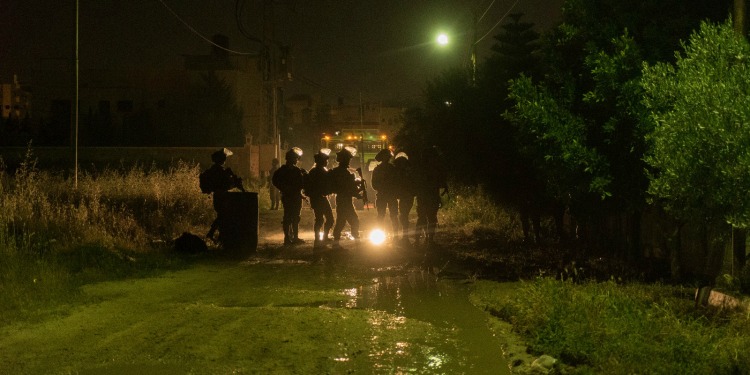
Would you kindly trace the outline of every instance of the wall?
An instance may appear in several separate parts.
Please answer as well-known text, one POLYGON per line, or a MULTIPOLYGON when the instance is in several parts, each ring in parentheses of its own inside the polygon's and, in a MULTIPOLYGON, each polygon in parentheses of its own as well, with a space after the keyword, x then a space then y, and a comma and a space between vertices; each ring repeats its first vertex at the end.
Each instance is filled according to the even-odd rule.
MULTIPOLYGON (((192 164, 200 164, 201 169, 206 169, 212 164, 210 155, 221 147, 79 147, 78 164, 82 170, 128 167, 137 166, 149 166, 153 164, 160 168, 166 168, 180 160, 192 164)), ((230 148, 234 154, 227 161, 226 165, 246 181, 256 178, 260 175, 260 160, 267 157, 261 158, 260 149, 268 150, 268 147, 249 144, 243 147, 230 148)), ((32 149, 33 156, 37 161, 37 168, 67 171, 72 171, 75 157, 74 149, 69 147, 40 147, 32 149)), ((0 156, 7 167, 11 170, 16 169, 24 159, 27 151, 26 147, 3 147, 0 151, 0 156)))

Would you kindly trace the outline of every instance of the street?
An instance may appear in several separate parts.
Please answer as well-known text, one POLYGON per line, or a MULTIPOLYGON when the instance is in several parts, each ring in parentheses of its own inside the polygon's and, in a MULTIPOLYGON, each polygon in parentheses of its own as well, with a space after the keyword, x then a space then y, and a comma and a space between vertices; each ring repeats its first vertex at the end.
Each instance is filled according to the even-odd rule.
MULTIPOLYGON (((0 329, 0 363, 4 373, 23 374, 199 374, 258 373, 288 374, 397 373, 508 374, 508 366, 502 356, 501 345, 486 325, 487 315, 467 302, 468 286, 455 280, 440 280, 428 271, 413 265, 414 256, 402 249, 345 243, 343 251, 326 250, 314 255, 311 242, 292 248, 281 248, 277 238, 282 234, 271 229, 281 216, 281 211, 262 211, 260 244, 257 256, 241 260, 215 260, 199 262, 185 270, 164 273, 158 277, 91 284, 83 288, 87 303, 74 306, 62 306, 46 320, 14 324, 0 329)), ((374 223, 373 209, 359 212, 365 229, 374 223)), ((306 227, 312 213, 307 209, 301 230, 306 227)))

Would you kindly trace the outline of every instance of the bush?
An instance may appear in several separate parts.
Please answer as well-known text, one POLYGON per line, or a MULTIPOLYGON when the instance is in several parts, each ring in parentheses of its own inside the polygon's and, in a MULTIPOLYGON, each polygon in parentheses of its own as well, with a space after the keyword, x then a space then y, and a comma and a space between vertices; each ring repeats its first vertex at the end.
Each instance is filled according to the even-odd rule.
POLYGON ((508 298, 493 298, 494 282, 479 282, 473 298, 500 317, 513 323, 514 329, 528 338, 532 352, 551 355, 570 365, 576 365, 581 372, 592 370, 596 373, 619 374, 646 373, 673 374, 723 374, 746 373, 750 372, 750 357, 745 350, 750 341, 746 334, 750 321, 747 316, 740 314, 716 313, 706 310, 695 310, 691 290, 673 286, 637 284, 621 285, 612 281, 603 283, 589 282, 581 284, 549 278, 541 278, 524 284, 508 298))
POLYGON ((500 237, 507 242, 522 241, 523 234, 517 214, 503 207, 498 206, 486 193, 481 186, 477 187, 460 186, 453 188, 452 194, 449 201, 445 204, 444 209, 440 211, 440 221, 451 225, 463 232, 463 234, 477 238, 488 237, 500 237))
POLYGON ((7 176, 0 160, 0 249, 0 304, 2 312, 17 311, 32 308, 30 304, 67 298, 73 295, 79 283, 146 274, 173 265, 172 258, 165 256, 166 247, 177 235, 187 231, 205 233, 215 215, 210 196, 200 193, 198 186, 199 165, 192 166, 179 162, 166 171, 139 167, 124 171, 108 170, 99 173, 81 172, 76 190, 71 180, 58 173, 38 170, 30 148, 25 159, 13 176, 7 176))

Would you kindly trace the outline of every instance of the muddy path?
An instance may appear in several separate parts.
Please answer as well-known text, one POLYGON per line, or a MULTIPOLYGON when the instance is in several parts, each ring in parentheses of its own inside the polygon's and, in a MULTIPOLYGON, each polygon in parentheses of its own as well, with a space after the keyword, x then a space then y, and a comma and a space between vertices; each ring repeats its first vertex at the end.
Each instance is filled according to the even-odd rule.
MULTIPOLYGON (((509 371, 499 340, 487 326, 488 315, 468 303, 469 286, 459 280, 437 277, 424 266, 425 253, 391 246, 377 247, 346 240, 343 250, 313 251, 312 241, 292 248, 283 247, 280 229, 281 211, 261 212, 260 246, 256 255, 240 260, 221 259, 198 263, 188 269, 166 273, 157 277, 92 284, 83 287, 86 303, 61 307, 43 321, 14 324, 0 328, 0 372, 18 374, 333 374, 360 373, 391 374, 396 373, 505 374, 509 371)), ((374 211, 360 211, 364 229, 373 225, 374 211)), ((303 212, 302 228, 311 227, 311 211, 303 212)), ((301 237, 312 239, 309 229, 301 237)))

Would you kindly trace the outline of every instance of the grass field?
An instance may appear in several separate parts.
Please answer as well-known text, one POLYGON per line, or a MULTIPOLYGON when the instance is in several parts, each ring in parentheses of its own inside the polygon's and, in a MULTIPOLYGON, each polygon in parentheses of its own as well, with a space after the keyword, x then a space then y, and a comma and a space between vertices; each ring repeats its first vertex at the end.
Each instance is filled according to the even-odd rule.
MULTIPOLYGON (((199 167, 178 162, 167 171, 145 166, 128 169, 87 172, 80 175, 77 189, 65 174, 36 169, 30 150, 26 160, 11 176, 0 167, 0 270, 0 326, 18 321, 36 321, 54 313, 54 306, 77 301, 82 286, 101 281, 144 276, 191 266, 191 261, 172 252, 170 241, 185 232, 204 234, 214 215, 210 198, 198 190, 199 167)), ((745 374, 750 373, 750 357, 746 350, 750 342, 750 318, 746 312, 716 311, 693 307, 692 288, 671 285, 563 280, 559 275, 544 273, 549 276, 526 280, 518 293, 510 297, 497 295, 496 291, 503 289, 491 281, 478 281, 475 286, 475 303, 512 324, 517 333, 524 337, 533 353, 550 355, 573 367, 568 373, 647 374, 745 374)), ((450 201, 441 211, 440 220, 460 236, 474 236, 480 233, 491 233, 500 240, 497 245, 521 241, 518 218, 490 202, 479 188, 455 189, 450 201)), ((253 187, 259 194, 261 210, 269 206, 266 190, 253 187)))

